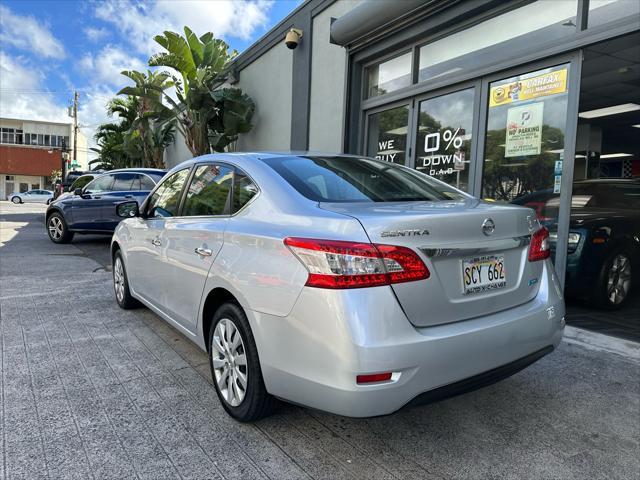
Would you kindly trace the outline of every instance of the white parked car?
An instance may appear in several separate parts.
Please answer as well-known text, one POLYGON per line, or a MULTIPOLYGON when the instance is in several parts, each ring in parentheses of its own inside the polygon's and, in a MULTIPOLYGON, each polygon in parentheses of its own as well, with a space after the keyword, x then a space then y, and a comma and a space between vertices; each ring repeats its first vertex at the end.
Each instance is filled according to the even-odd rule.
POLYGON ((550 258, 548 231, 539 224, 531 208, 485 203, 415 170, 374 159, 346 156, 240 153, 209 155, 184 162, 168 173, 139 208, 137 201, 125 201, 113 207, 124 220, 117 225, 112 241, 113 275, 117 303, 124 309, 143 303, 208 352, 215 387, 225 410, 240 421, 252 421, 271 413, 277 398, 346 416, 362 417, 390 414, 405 405, 436 400, 503 379, 551 352, 560 343, 564 326, 565 306, 550 258))
POLYGON ((26 203, 38 203, 49 204, 53 197, 53 192, 48 190, 35 189, 22 193, 14 193, 9 195, 8 198, 10 200, 15 204, 26 203))

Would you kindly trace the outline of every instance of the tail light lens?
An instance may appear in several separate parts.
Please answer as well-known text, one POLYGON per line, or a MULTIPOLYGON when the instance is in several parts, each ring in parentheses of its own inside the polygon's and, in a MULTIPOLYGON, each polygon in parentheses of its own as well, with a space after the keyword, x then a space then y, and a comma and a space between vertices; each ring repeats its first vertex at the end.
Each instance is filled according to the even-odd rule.
POLYGON ((532 235, 529 251, 528 260, 532 262, 546 259, 550 257, 550 252, 549 231, 544 226, 532 235))
POLYGON ((314 287, 336 289, 358 288, 385 285, 428 278, 430 274, 426 266, 416 253, 406 247, 353 242, 299 238, 286 238, 284 242, 310 273, 305 285, 314 287))

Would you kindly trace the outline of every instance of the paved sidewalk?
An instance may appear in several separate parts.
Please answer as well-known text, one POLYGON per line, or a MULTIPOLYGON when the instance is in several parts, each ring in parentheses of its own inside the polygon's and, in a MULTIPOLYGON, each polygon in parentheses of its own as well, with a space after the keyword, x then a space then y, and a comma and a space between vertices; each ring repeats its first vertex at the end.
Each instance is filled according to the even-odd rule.
POLYGON ((379 418, 356 420, 287 405, 276 415, 253 425, 238 424, 223 412, 210 382, 206 355, 148 310, 121 311, 113 298, 110 272, 73 245, 54 245, 45 237, 41 207, 0 205, 0 308, 3 465, 0 478, 64 478, 329 479, 493 478, 534 479, 637 478, 640 471, 640 366, 639 359, 569 342, 531 367, 499 384, 453 399, 379 418))

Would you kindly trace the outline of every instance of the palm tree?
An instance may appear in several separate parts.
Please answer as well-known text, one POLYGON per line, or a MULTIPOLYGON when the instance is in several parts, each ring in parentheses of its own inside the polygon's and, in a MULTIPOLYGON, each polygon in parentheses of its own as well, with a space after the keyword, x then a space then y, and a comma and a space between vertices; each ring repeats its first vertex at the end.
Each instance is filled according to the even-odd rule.
POLYGON ((125 71, 121 73, 134 81, 134 85, 125 87, 118 92, 119 95, 125 95, 129 98, 136 99, 135 104, 131 105, 134 110, 130 119, 129 141, 134 145, 140 148, 144 165, 149 167, 164 168, 164 162, 163 155, 165 147, 172 143, 174 139, 175 123, 172 119, 172 112, 162 102, 163 92, 174 85, 168 73, 154 72, 149 70, 145 73, 136 71, 125 71))
MULTIPOLYGON (((212 149, 218 151, 223 151, 226 146, 237 139, 238 134, 247 132, 252 128, 251 119, 256 108, 250 97, 237 88, 214 89, 224 81, 224 70, 237 54, 235 50, 230 53, 228 45, 222 40, 214 38, 211 31, 198 38, 188 27, 184 27, 185 36, 167 30, 153 39, 167 51, 152 56, 149 60, 149 66, 159 66, 172 68, 180 74, 180 78, 173 76, 177 101, 171 98, 159 84, 148 87, 162 94, 162 99, 168 104, 172 117, 178 120, 178 127, 185 139, 185 143, 194 156, 210 153, 212 149)), ((121 93, 134 94, 132 90, 122 89, 121 93)))

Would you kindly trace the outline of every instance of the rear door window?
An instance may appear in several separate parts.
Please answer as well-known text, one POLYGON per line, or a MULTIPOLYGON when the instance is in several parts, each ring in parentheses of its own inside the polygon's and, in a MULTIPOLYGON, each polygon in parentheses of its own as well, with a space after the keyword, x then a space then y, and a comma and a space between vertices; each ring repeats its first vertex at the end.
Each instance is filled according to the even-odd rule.
POLYGON ((211 164, 198 166, 188 189, 183 210, 183 215, 188 216, 216 216, 229 214, 230 208, 230 201, 231 187, 233 179, 233 169, 225 165, 211 164))
POLYGON ((136 175, 132 173, 119 173, 114 175, 115 179, 112 187, 112 191, 129 191, 132 189, 132 185, 136 175))
POLYGON ((139 176, 139 185, 138 189, 143 191, 147 190, 151 190, 155 187, 155 183, 149 176, 142 174, 140 175, 139 176))
POLYGON ((233 201, 233 212, 235 213, 247 204, 258 192, 258 188, 245 173, 240 170, 236 169, 234 178, 233 201))

